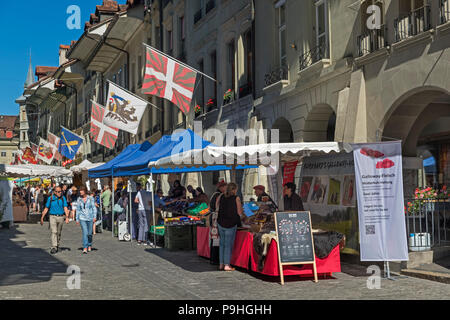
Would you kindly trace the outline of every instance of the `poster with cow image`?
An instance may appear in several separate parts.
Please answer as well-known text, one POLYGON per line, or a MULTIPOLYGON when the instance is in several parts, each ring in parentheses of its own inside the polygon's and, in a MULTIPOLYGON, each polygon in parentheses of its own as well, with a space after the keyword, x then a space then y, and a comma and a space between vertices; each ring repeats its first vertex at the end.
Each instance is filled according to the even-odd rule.
POLYGON ((353 144, 354 152, 355 172, 358 207, 361 261, 408 261, 408 252, 404 211, 403 170, 401 142, 385 142, 370 144, 353 144))

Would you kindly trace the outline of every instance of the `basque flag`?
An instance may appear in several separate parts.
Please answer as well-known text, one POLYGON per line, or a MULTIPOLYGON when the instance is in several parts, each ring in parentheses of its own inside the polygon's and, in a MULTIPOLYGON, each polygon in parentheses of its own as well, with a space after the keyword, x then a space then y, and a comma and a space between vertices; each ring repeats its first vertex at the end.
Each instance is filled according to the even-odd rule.
POLYGON ((91 131, 90 129, 91 137, 95 142, 108 148, 113 149, 118 137, 119 131, 118 129, 110 127, 103 123, 105 116, 105 109, 101 105, 96 103, 92 100, 91 131))
POLYGON ((61 132, 59 150, 58 150, 61 154, 62 155, 68 159, 73 160, 74 160, 75 157, 82 144, 84 139, 81 137, 63 127, 61 127, 61 132))
POLYGON ((185 114, 189 113, 196 82, 197 72, 156 51, 149 47, 146 47, 146 66, 145 77, 143 83, 142 91, 144 94, 153 95, 166 99, 177 105, 181 110, 185 114))

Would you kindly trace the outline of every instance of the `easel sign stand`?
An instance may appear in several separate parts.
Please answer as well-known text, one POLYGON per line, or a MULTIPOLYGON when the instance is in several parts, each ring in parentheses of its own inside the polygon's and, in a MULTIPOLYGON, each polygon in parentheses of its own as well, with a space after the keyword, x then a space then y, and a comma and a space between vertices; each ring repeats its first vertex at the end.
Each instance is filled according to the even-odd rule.
POLYGON ((318 278, 314 246, 314 241, 312 232, 310 212, 276 212, 274 215, 277 237, 277 242, 279 269, 281 280, 281 285, 284 285, 284 275, 283 266, 294 265, 313 265, 314 282, 318 284, 318 278))

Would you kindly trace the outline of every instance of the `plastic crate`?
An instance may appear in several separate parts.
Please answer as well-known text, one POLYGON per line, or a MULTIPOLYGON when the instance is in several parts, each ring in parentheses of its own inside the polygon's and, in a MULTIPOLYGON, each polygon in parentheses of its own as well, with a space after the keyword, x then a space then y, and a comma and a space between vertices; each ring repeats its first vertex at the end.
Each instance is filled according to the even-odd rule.
POLYGON ((192 226, 166 226, 164 239, 165 243, 165 248, 169 250, 193 250, 193 235, 192 226))

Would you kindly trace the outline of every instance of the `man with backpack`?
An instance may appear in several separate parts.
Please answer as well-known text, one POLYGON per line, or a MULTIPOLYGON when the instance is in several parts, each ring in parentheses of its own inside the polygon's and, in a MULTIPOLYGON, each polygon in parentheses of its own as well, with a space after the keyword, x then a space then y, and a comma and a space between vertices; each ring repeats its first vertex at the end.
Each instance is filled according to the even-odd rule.
POLYGON ((54 190, 54 194, 49 197, 47 201, 46 206, 42 214, 41 221, 41 225, 45 224, 44 223, 44 218, 48 212, 50 216, 50 221, 51 235, 52 245, 50 253, 55 254, 58 252, 60 243, 62 229, 64 222, 67 224, 69 223, 69 213, 67 201, 65 197, 63 197, 61 187, 57 186, 54 190))

